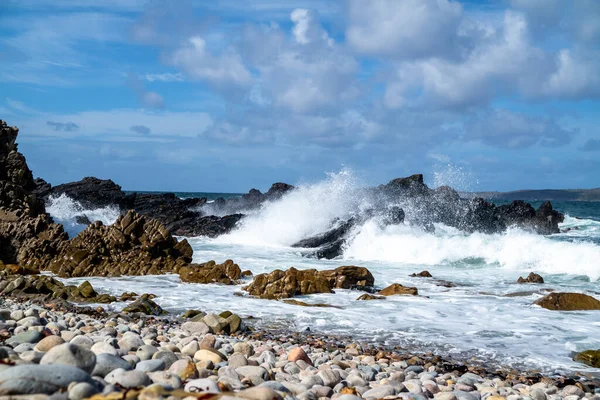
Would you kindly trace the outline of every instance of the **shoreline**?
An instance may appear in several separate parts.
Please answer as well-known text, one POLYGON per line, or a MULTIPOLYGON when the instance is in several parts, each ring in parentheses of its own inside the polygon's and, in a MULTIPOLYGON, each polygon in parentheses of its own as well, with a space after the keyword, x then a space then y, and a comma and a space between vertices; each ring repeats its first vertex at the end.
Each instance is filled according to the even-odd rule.
MULTIPOLYGON (((517 394, 527 399, 525 392, 536 391, 536 396, 575 393, 581 398, 593 398, 596 391, 600 392, 600 380, 586 374, 548 376, 530 371, 486 367, 475 360, 466 361, 361 341, 347 336, 329 335, 316 332, 294 332, 284 329, 257 328, 250 319, 250 331, 226 335, 213 334, 203 331, 193 332, 197 324, 173 315, 155 316, 109 312, 98 308, 63 302, 18 301, 2 298, 0 304, 1 316, 22 317, 13 323, 5 319, 0 334, 3 346, 0 353, 8 357, 0 368, 0 394, 18 394, 10 389, 3 377, 11 364, 30 366, 44 359, 52 347, 43 353, 36 343, 19 342, 12 350, 6 347, 7 343, 16 344, 10 331, 30 332, 39 331, 45 343, 56 337, 57 346, 68 346, 62 338, 77 344, 78 351, 95 353, 95 366, 89 368, 92 373, 104 351, 120 357, 133 365, 160 365, 146 374, 152 379, 137 376, 135 387, 149 387, 158 381, 178 399, 175 390, 183 388, 192 380, 201 379, 203 384, 214 384, 213 390, 227 391, 244 398, 244 391, 252 387, 269 388, 280 398, 311 399, 310 390, 319 391, 333 399, 352 400, 344 395, 357 395, 363 398, 462 400, 499 400, 492 395, 508 399, 517 394), (301 361, 288 359, 298 346, 303 347, 301 361), (157 352, 172 362, 161 369, 157 352), (139 353, 147 350, 153 353, 145 364, 139 353), (240 377, 240 370, 252 370, 260 374, 240 377), (334 376, 327 386, 322 375, 329 377, 331 370, 334 376), (235 346, 247 349, 242 359, 235 346), (131 348, 127 343, 128 337, 136 337, 131 348), (194 328, 187 332, 186 322, 194 328), (183 375, 177 379, 174 369, 183 375), (255 353, 263 358, 254 361, 255 353), (213 361, 200 359, 205 356, 213 361), (197 348, 190 342, 197 342, 197 348)), ((103 384, 104 397, 127 389, 127 379, 117 385, 109 373, 94 382, 103 384)), ((76 364, 87 357, 79 356, 72 363, 76 364)))

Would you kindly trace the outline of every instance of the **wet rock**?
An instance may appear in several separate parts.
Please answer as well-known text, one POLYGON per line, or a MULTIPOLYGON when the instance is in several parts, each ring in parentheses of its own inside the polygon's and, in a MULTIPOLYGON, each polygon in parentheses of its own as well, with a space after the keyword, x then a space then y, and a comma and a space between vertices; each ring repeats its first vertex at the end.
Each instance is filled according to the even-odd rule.
POLYGON ((425 270, 419 273, 414 273, 409 276, 414 277, 431 278, 434 277, 428 272, 430 271, 425 270))
POLYGON ((600 301, 591 296, 579 293, 551 293, 533 303, 549 310, 565 311, 588 310, 600 310, 600 301))
POLYGON ((576 354, 573 358, 574 361, 580 362, 589 366, 596 368, 600 368, 600 350, 588 350, 576 354))
POLYGON ((545 283, 543 277, 538 274, 532 272, 526 277, 528 278, 519 277, 517 281, 517 283, 529 283, 541 284, 545 283))
POLYGON ((152 300, 148 294, 143 294, 140 298, 127 306, 123 308, 122 312, 127 313, 143 313, 143 314, 159 316, 166 313, 159 305, 152 300))
POLYGON ((283 302, 287 304, 295 305, 305 307, 311 307, 330 308, 341 308, 341 307, 323 303, 308 303, 296 300, 286 299, 283 300, 283 302))
POLYGON ((216 264, 215 261, 210 261, 206 263, 197 265, 193 264, 189 266, 181 268, 179 272, 180 277, 183 282, 198 283, 208 284, 211 283, 218 283, 228 285, 234 285, 241 277, 241 268, 231 260, 227 260, 221 264, 216 264))
POLYGON ((395 283, 378 292, 379 295, 387 296, 398 295, 418 295, 418 290, 414 287, 407 287, 397 283, 395 283))
POLYGON ((319 293, 331 293, 333 288, 345 288, 343 289, 372 287, 374 280, 373 276, 366 268, 349 266, 336 268, 335 270, 319 271, 313 269, 309 270, 299 270, 292 268, 286 271, 276 270, 268 274, 261 274, 255 277, 252 283, 243 289, 248 291, 251 295, 262 298, 273 299, 279 299, 292 297, 298 295, 303 295, 319 293))
POLYGON ((380 296, 372 295, 368 293, 365 293, 357 298, 358 301, 373 300, 383 300, 387 297, 383 296, 380 296))

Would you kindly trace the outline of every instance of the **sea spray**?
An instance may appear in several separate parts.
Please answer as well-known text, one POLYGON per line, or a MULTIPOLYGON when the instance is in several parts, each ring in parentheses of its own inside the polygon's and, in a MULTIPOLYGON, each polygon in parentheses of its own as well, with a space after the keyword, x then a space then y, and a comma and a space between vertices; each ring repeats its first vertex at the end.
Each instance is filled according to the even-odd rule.
POLYGON ((86 225, 78 222, 78 218, 85 218, 91 222, 100 221, 106 225, 110 225, 119 217, 120 212, 117 206, 110 206, 94 209, 86 209, 78 202, 72 199, 65 194, 58 196, 50 196, 46 205, 47 212, 53 217, 55 221, 62 224, 68 234, 72 237, 84 229, 86 225))

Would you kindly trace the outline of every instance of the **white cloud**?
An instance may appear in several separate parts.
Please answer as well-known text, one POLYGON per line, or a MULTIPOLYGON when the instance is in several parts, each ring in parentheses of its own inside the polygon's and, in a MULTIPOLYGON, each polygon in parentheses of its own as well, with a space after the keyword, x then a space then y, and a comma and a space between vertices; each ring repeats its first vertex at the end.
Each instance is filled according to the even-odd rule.
POLYGON ((446 56, 454 52, 458 39, 458 29, 462 14, 462 7, 458 2, 446 0, 372 0, 368 1, 350 0, 348 11, 348 25, 346 31, 347 40, 355 49, 361 53, 373 55, 383 55, 395 58, 421 58, 435 56, 446 56))
POLYGON ((187 42, 178 49, 174 51, 170 58, 170 63, 175 66, 182 69, 185 73, 193 79, 204 80, 218 85, 231 86, 241 86, 243 87, 251 85, 253 77, 243 64, 240 55, 232 49, 226 49, 219 54, 211 54, 207 49, 207 43, 201 36, 194 36, 189 38, 187 42))
POLYGON ((142 76, 141 77, 149 82, 156 82, 154 81, 163 82, 181 82, 184 80, 182 74, 180 73, 163 73, 159 74, 146 74, 142 76))

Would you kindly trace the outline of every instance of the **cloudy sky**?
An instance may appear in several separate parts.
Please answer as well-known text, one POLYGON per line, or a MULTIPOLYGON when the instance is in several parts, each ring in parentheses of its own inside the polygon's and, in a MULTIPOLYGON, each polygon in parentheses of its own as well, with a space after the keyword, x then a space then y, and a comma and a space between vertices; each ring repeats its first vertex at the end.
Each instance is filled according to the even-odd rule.
POLYGON ((536 188, 599 187, 600 179, 600 0, 513 0, 499 1, 401 0, 252 0, 184 0, 175 2, 139 0, 4 0, 0 12, 0 117, 21 128, 20 146, 35 174, 56 184, 92 175, 115 180, 128 190, 246 191, 253 186, 264 190, 274 181, 309 182, 322 179, 327 172, 350 168, 365 182, 375 184, 422 171, 430 183, 457 183, 478 190, 536 188))

